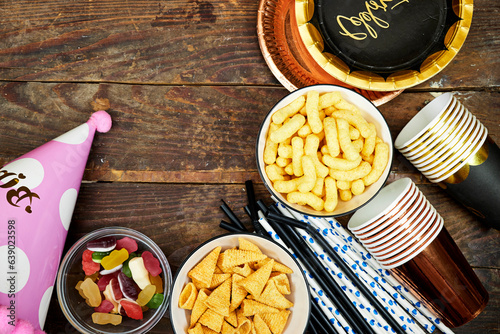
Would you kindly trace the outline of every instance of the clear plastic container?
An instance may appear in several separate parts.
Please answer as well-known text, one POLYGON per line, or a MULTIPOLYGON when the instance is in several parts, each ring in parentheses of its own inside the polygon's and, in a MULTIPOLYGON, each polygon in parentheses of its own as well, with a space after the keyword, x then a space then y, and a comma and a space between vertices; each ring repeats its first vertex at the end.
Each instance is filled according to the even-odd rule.
POLYGON ((123 227, 106 227, 87 234, 79 240, 68 250, 61 263, 57 277, 57 294, 60 306, 63 312, 70 324, 82 333, 101 333, 105 334, 112 333, 134 334, 141 333, 145 333, 152 329, 161 319, 167 311, 170 297, 170 290, 172 283, 172 276, 171 269, 166 257, 157 244, 148 237, 137 231, 123 227), (94 308, 88 306, 75 287, 79 281, 84 279, 85 275, 82 268, 82 255, 86 248, 87 242, 106 236, 114 236, 118 239, 122 237, 129 237, 137 241, 139 249, 138 251, 149 251, 159 260, 162 271, 161 276, 164 284, 163 288, 164 300, 162 304, 159 308, 145 311, 143 320, 135 320, 124 316, 120 325, 99 325, 93 323, 91 316, 94 312, 94 308))

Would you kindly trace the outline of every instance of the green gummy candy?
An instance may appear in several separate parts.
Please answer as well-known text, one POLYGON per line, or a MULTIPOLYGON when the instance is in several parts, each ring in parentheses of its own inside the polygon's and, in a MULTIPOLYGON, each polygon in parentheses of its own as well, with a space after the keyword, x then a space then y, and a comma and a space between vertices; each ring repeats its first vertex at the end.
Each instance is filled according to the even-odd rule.
POLYGON ((132 276, 131 269, 130 271, 129 265, 129 261, 133 258, 139 256, 135 253, 131 253, 129 256, 129 258, 124 262, 122 267, 122 271, 127 277, 131 278, 132 276))
POLYGON ((164 298, 164 295, 160 293, 161 294, 155 294, 151 299, 146 305, 148 308, 155 309, 159 307, 163 302, 164 298))
POLYGON ((92 261, 96 263, 101 263, 101 260, 106 256, 110 254, 110 252, 93 252, 92 255, 92 261))

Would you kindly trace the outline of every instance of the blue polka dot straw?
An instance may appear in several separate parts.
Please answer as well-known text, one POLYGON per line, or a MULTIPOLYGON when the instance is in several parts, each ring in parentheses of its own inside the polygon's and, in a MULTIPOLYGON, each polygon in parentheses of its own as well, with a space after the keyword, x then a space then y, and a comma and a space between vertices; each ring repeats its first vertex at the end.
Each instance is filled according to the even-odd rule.
POLYGON ((391 313, 397 316, 402 316, 401 321, 405 323, 406 328, 411 331, 414 327, 416 332, 421 332, 420 328, 415 325, 417 323, 428 332, 432 333, 436 327, 445 333, 454 333, 444 325, 435 317, 406 290, 402 288, 399 290, 393 287, 398 285, 388 271, 382 270, 378 264, 355 238, 340 224, 336 221, 332 219, 328 220, 317 217, 305 216, 285 208, 280 208, 278 203, 278 208, 287 210, 288 214, 297 220, 309 223, 317 229, 332 245, 336 246, 336 251, 341 253, 343 260, 351 266, 363 280, 371 288, 373 293, 381 299, 387 305, 387 309, 391 306, 391 313))

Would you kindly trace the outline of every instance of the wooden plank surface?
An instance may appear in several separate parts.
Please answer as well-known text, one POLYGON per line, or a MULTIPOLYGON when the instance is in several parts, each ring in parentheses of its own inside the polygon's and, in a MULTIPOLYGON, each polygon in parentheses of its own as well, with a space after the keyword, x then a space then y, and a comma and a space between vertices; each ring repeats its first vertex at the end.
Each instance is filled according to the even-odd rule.
MULTIPOLYGON (((76 1, 54 0, 0 1, 0 166, 86 121, 94 108, 92 103, 99 99, 107 99, 114 125, 109 133, 97 135, 93 144, 65 249, 85 233, 106 225, 128 226, 147 234, 158 243, 167 256, 174 272, 187 254, 204 240, 225 232, 217 226, 223 214, 219 208, 221 198, 226 200, 245 223, 249 222, 242 209, 247 202, 243 182, 250 179, 255 182, 257 195, 269 202, 269 196, 258 175, 255 162, 255 142, 260 124, 271 107, 288 92, 277 81, 267 66, 260 51, 256 32, 257 0, 76 1)), ((498 16, 500 1, 475 0, 473 23, 465 44, 451 64, 430 80, 406 91, 380 108, 395 138, 410 118, 441 92, 450 91, 486 126, 492 139, 500 144, 500 49, 498 16)), ((454 329, 455 333, 498 333, 500 329, 500 280, 499 231, 488 228, 437 186, 430 183, 397 152, 389 182, 404 176, 411 177, 445 220, 446 227, 490 294, 489 304, 478 318, 461 327, 454 329)), ((45 329, 49 333, 76 333, 62 314, 54 293, 45 329)), ((151 333, 173 333, 167 316, 151 333)), ((338 220, 345 225, 350 217, 346 216, 338 220)))

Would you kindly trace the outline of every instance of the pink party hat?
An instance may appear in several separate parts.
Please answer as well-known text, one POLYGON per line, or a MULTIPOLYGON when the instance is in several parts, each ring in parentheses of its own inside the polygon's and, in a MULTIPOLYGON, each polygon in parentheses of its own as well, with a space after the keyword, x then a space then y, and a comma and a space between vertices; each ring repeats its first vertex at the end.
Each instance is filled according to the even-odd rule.
POLYGON ((43 329, 67 233, 95 132, 108 132, 111 127, 111 117, 104 111, 99 111, 92 114, 87 122, 54 139, 9 163, 0 169, 0 304, 7 307, 9 320, 23 319, 31 323, 35 329, 43 329))

